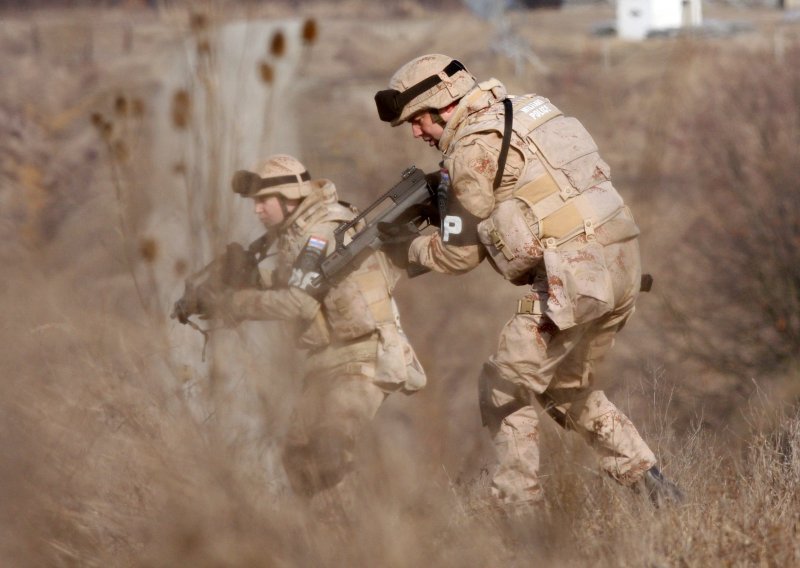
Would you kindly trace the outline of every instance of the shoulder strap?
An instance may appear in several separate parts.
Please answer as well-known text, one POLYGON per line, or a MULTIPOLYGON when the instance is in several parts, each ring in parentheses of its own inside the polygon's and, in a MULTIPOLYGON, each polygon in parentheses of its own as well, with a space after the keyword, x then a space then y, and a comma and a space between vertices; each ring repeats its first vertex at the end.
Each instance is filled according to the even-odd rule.
POLYGON ((512 131, 512 125, 513 111, 511 99, 507 98, 503 100, 505 120, 504 121, 504 130, 501 148, 498 159, 498 167, 495 179, 493 185, 493 189, 497 189, 501 182, 505 166, 510 143, 510 139, 512 131))

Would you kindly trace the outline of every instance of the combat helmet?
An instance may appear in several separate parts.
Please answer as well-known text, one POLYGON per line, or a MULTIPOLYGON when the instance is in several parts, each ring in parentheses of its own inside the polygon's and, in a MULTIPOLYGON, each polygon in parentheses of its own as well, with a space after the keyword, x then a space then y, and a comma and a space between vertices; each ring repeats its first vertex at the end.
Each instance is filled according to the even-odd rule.
POLYGON ((252 171, 242 170, 235 172, 231 184, 234 192, 244 197, 252 198, 265 195, 280 195, 288 199, 301 199, 311 194, 312 188, 310 175, 305 166, 294 157, 284 154, 276 154, 261 162, 252 171))
POLYGON ((415 58, 401 67, 390 79, 389 89, 380 91, 374 96, 379 116, 382 121, 391 122, 392 126, 398 126, 420 111, 430 109, 438 110, 461 98, 474 88, 477 82, 462 63, 448 56, 440 54, 429 54, 415 58))

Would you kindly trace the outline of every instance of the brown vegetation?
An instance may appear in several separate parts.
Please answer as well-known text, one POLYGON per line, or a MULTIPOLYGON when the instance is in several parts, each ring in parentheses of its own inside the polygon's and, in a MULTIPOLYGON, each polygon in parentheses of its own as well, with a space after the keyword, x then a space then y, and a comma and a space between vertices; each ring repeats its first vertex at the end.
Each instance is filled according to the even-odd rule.
MULTIPOLYGON (((278 326, 254 323, 214 334, 203 364, 201 336, 165 318, 187 272, 198 268, 227 241, 257 236, 248 211, 236 208, 226 180, 249 147, 238 146, 221 84, 216 28, 242 14, 163 7, 160 11, 19 13, 0 22, 0 65, 11 76, 0 84, 0 226, 1 296, 0 470, 1 564, 17 566, 528 566, 534 564, 632 566, 790 566, 800 562, 800 417, 795 360, 798 346, 798 150, 800 146, 800 54, 797 28, 777 24, 768 12, 752 12, 757 31, 737 37, 659 39, 638 46, 586 35, 590 22, 611 17, 608 7, 515 14, 515 30, 551 69, 516 69, 491 49, 492 26, 461 11, 448 15, 405 3, 391 3, 388 13, 356 3, 314 3, 264 36, 248 74, 264 94, 257 118, 241 136, 261 152, 296 151, 315 175, 333 178, 346 199, 363 206, 411 163, 432 170, 437 156, 403 131, 378 124, 370 98, 400 63, 425 50, 458 55, 480 77, 498 76, 515 92, 535 90, 584 121, 593 132, 642 228, 643 257, 656 282, 600 374, 615 401, 629 413, 689 500, 683 507, 654 510, 645 497, 601 477, 581 439, 550 426, 542 433, 547 506, 535 516, 508 518, 488 509, 485 494, 492 454, 476 410, 476 376, 521 290, 503 284, 488 266, 457 279, 429 275, 398 285, 403 322, 429 373, 430 387, 413 397, 392 396, 361 445, 346 518, 330 519, 290 495, 276 456, 296 391, 295 354, 278 326), (165 53, 195 53, 185 82, 170 82, 165 53)), ((247 111, 241 91, 236 112, 247 111)))

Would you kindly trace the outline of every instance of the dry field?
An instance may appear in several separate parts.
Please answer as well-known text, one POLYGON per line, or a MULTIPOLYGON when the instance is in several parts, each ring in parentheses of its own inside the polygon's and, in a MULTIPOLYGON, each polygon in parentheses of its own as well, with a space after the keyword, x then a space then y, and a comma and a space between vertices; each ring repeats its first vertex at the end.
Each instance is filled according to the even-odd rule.
POLYGON ((161 4, 157 10, 136 6, 0 11, 0 311, 0 450, 0 566, 477 566, 800 566, 800 393, 797 356, 800 340, 800 25, 776 11, 706 7, 707 19, 748 24, 735 35, 696 34, 632 44, 588 33, 593 25, 614 18, 610 6, 512 13, 506 22, 482 20, 451 2, 442 10, 407 2, 343 2, 161 4), (231 240, 248 241, 260 233, 250 211, 227 190, 230 173, 269 153, 294 152, 314 175, 333 179, 344 198, 363 207, 411 164, 433 170, 437 155, 406 132, 378 122, 371 97, 401 63, 424 52, 446 52, 464 61, 479 78, 498 77, 515 93, 534 91, 549 97, 593 132, 641 226, 644 265, 656 282, 598 374, 610 397, 627 411, 687 496, 686 505, 662 510, 598 474, 589 449, 573 434, 545 427, 543 462, 547 503, 536 517, 506 518, 487 509, 485 494, 493 462, 491 446, 478 416, 476 378, 520 292, 485 266, 461 278, 430 275, 399 283, 398 296, 405 327, 428 372, 429 387, 412 397, 391 396, 362 442, 347 517, 333 521, 291 496, 276 456, 298 388, 297 354, 279 325, 255 323, 213 333, 204 358, 202 336, 166 317, 186 277, 231 240))

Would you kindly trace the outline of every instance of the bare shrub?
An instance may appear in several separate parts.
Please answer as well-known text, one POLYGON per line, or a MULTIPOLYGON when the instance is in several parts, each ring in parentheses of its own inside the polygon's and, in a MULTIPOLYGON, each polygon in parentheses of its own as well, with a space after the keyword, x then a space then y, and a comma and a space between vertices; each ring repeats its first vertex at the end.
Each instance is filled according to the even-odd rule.
POLYGON ((680 250, 685 259, 676 269, 678 277, 691 284, 691 291, 670 299, 670 306, 686 336, 690 352, 714 368, 728 373, 769 375, 795 362, 800 348, 800 251, 800 179, 796 170, 800 160, 800 47, 793 47, 782 64, 763 52, 742 52, 713 61, 707 60, 702 70, 705 81, 704 88, 685 99, 681 150, 692 185, 681 188, 685 195, 674 195, 691 203, 694 221, 684 234, 680 250))

